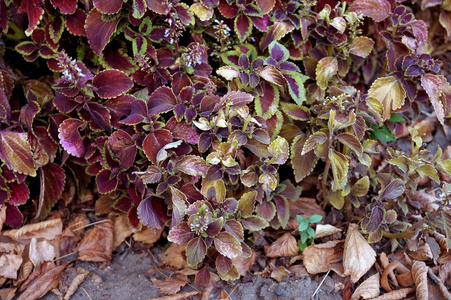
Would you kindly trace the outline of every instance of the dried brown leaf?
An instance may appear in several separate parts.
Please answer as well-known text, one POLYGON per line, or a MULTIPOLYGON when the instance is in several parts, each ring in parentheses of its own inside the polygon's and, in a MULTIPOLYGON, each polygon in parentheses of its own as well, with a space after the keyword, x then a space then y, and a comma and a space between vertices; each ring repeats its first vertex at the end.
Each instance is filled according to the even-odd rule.
POLYGON ((75 276, 66 292, 63 299, 65 300, 69 300, 70 298, 76 291, 80 285, 89 274, 89 271, 80 268, 77 270, 79 274, 75 276))
MULTIPOLYGON (((381 252, 379 258, 380 260, 383 268, 386 269, 389 264, 390 263, 388 258, 385 252, 381 252)), ((397 282, 394 274, 392 270, 387 275, 395 282, 397 282)))
POLYGON ((17 288, 3 288, 5 289, 0 289, 0 299, 3 300, 9 300, 13 299, 16 293, 17 288))
POLYGON ((433 255, 430 247, 428 243, 427 244, 424 240, 420 240, 418 244, 418 249, 414 251, 409 251, 408 253, 409 257, 413 259, 413 260, 422 261, 427 261, 432 259, 433 255))
POLYGON ((156 288, 157 288, 163 293, 168 295, 172 295, 177 293, 181 288, 190 282, 190 281, 187 276, 178 274, 175 278, 169 277, 163 280, 160 280, 155 278, 151 278, 151 280, 156 288))
POLYGON ((334 267, 335 262, 330 259, 334 257, 335 247, 340 241, 331 241, 326 243, 310 246, 303 250, 303 254, 304 258, 303 263, 307 270, 311 274, 316 274, 326 272, 334 267))
POLYGON ((84 231, 84 229, 88 226, 89 222, 89 220, 86 215, 87 214, 81 213, 77 215, 74 220, 70 222, 67 228, 68 228, 74 233, 80 236, 80 237, 83 235, 84 231))
POLYGON ((451 300, 451 294, 448 290, 443 281, 433 273, 431 269, 428 269, 428 274, 429 276, 432 280, 437 285, 439 290, 442 295, 443 299, 450 300, 451 300))
POLYGON ((23 260, 22 255, 10 254, 3 254, 0 258, 0 276, 2 276, 6 278, 17 279, 17 272, 19 269, 21 265, 23 260))
POLYGON ((378 297, 370 299, 373 300, 398 300, 405 299, 408 294, 414 291, 414 288, 402 288, 404 289, 397 290, 390 292, 378 297))
POLYGON ((114 198, 113 198, 108 195, 102 195, 96 200, 95 205, 95 213, 98 215, 105 215, 111 212, 111 208, 115 201, 114 198))
POLYGON ((416 296, 418 300, 427 300, 428 298, 428 288, 427 275, 429 267, 423 262, 417 261, 415 261, 412 265, 412 276, 415 282, 416 288, 416 296))
POLYGON ((0 206, 0 231, 1 233, 2 229, 4 223, 6 219, 6 205, 2 204, 0 206))
POLYGON ((36 268, 28 277, 25 281, 20 287, 19 291, 22 292, 39 277, 43 274, 50 271, 51 270, 55 267, 55 265, 53 261, 45 261, 36 268))
POLYGON ((114 232, 113 239, 113 249, 117 248, 120 244, 126 240, 133 232, 132 230, 133 228, 128 221, 128 216, 127 214, 123 214, 121 215, 113 218, 113 234, 114 232))
POLYGON ((199 291, 190 291, 192 292, 187 292, 181 293, 176 295, 166 296, 156 298, 148 299, 151 300, 179 300, 186 299, 189 297, 196 295, 200 293, 199 291))
POLYGON ((412 275, 412 274, 409 270, 409 272, 397 275, 396 276, 397 282, 403 287, 409 287, 414 285, 414 281, 412 275))
POLYGON ((296 215, 300 215, 305 218, 310 217, 315 214, 319 214, 319 215, 323 216, 323 221, 326 216, 326 214, 322 208, 316 203, 316 199, 314 198, 310 198, 300 197, 299 199, 293 202, 289 200, 290 214, 290 218, 292 218, 296 219, 296 215))
POLYGON ((289 267, 288 270, 297 278, 308 277, 309 275, 309 274, 306 269, 304 265, 298 264, 300 265, 294 265, 289 267))
POLYGON ((358 225, 354 224, 350 224, 347 232, 344 246, 343 263, 344 269, 344 273, 351 276, 351 281, 356 282, 372 267, 376 260, 376 254, 372 247, 368 243, 364 237, 359 233, 358 229, 358 225))
POLYGON ((30 241, 33 237, 38 238, 43 238, 48 240, 52 240, 58 235, 62 232, 62 222, 60 218, 57 219, 53 219, 33 224, 27 225, 22 226, 20 229, 16 229, 10 230, 3 232, 3 235, 10 237, 19 241, 30 241))
POLYGON ((326 225, 321 224, 317 224, 316 226, 315 233, 315 239, 320 238, 334 234, 342 231, 342 230, 333 226, 329 224, 324 224, 326 225))
MULTIPOLYGON (((390 263, 385 267, 385 268, 382 274, 381 281, 381 286, 385 291, 390 292, 393 290, 390 285, 388 279, 388 275, 391 274, 392 274, 394 279, 394 275, 393 270, 401 263, 399 261, 395 261, 390 263)), ((399 286, 396 280, 396 278, 393 282, 395 286, 399 286)))
POLYGON ((256 253, 252 250, 251 249, 252 252, 251 256, 247 258, 245 257, 240 256, 233 258, 232 257, 232 262, 236 267, 237 268, 240 275, 243 276, 247 275, 250 271, 254 263, 256 258, 256 253))
POLYGON ((79 259, 85 261, 106 262, 110 262, 112 258, 113 244, 113 224, 111 220, 105 220, 105 222, 98 224, 91 229, 80 242, 78 248, 79 255, 79 259))
POLYGON ((367 299, 372 298, 379 296, 380 292, 380 285, 379 283, 380 277, 379 273, 377 273, 371 276, 359 285, 352 295, 351 300, 367 299))
POLYGON ((201 298, 199 299, 202 300, 208 300, 212 292, 214 287, 212 283, 211 282, 203 289, 201 298))
POLYGON ((35 280, 16 300, 30 300, 39 299, 49 291, 57 287, 59 283, 59 279, 58 278, 60 274, 66 267, 68 263, 66 263, 60 266, 54 268, 49 271, 44 273, 35 280))
POLYGON ((286 233, 280 237, 269 246, 264 246, 265 255, 272 258, 276 257, 295 256, 299 253, 299 247, 297 243, 296 238, 290 233, 286 233))
POLYGON ((24 263, 23 263, 20 269, 19 275, 17 280, 14 282, 14 286, 18 286, 19 285, 23 282, 29 277, 33 270, 34 265, 32 261, 30 260, 28 260, 24 263))
POLYGON ((35 267, 39 266, 43 261, 50 261, 54 259, 55 257, 55 250, 54 246, 50 244, 47 240, 42 240, 38 241, 36 238, 32 238, 29 247, 29 257, 30 259, 33 263, 35 267))
POLYGON ((147 244, 152 244, 156 242, 160 239, 162 231, 163 231, 164 227, 163 227, 159 230, 153 230, 149 228, 144 226, 143 229, 133 234, 133 239, 136 241, 141 242, 147 244))
POLYGON ((174 267, 176 269, 182 269, 188 267, 188 266, 186 262, 181 253, 186 249, 186 246, 175 244, 177 243, 172 243, 165 251, 162 256, 161 259, 162 264, 165 265, 174 267))

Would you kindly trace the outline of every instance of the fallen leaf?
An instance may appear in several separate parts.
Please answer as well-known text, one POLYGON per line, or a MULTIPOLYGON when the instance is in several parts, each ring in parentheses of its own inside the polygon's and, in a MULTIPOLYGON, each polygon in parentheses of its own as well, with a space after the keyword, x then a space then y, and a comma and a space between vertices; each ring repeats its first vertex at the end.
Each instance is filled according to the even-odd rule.
POLYGON ((279 267, 272 271, 271 275, 269 275, 277 281, 277 282, 281 282, 283 278, 283 277, 291 275, 291 273, 289 270, 282 266, 279 266, 279 267))
POLYGON ((1 233, 2 229, 4 223, 6 219, 6 205, 2 204, 0 206, 0 231, 1 233))
POLYGON ((84 230, 89 223, 89 220, 86 215, 87 214, 81 213, 77 215, 74 220, 71 221, 67 227, 68 228, 73 232, 81 237, 83 235, 84 231, 84 230))
MULTIPOLYGON (((434 274, 430 268, 428 270, 428 274, 429 276, 436 285, 442 295, 443 299, 450 300, 451 300, 451 294, 448 290, 443 281, 434 274)), ((440 299, 442 299, 441 297, 440 299)))
POLYGON ((376 260, 376 254, 372 247, 368 243, 364 237, 359 233, 358 229, 358 225, 354 224, 350 224, 347 232, 344 246, 343 263, 344 270, 344 274, 351 276, 351 281, 355 283, 373 266, 376 260))
MULTIPOLYGON (((393 290, 389 283, 388 279, 388 275, 392 273, 394 278, 393 270, 401 263, 398 261, 393 261, 386 266, 383 272, 381 279, 381 286, 385 291, 390 292, 393 290)), ((399 286, 395 278, 394 284, 395 286, 399 286)))
POLYGON ((428 243, 427 244, 424 240, 420 240, 418 244, 418 246, 417 250, 413 251, 408 251, 408 256, 414 260, 421 261, 427 261, 432 259, 433 255, 430 247, 428 243))
POLYGON ((277 257, 284 257, 288 256, 289 257, 297 255, 299 251, 299 247, 297 243, 296 238, 290 233, 286 233, 280 237, 269 246, 264 246, 265 255, 272 258, 277 257))
POLYGON ((380 293, 380 285, 379 283, 380 277, 379 273, 376 273, 368 278, 363 282, 357 288, 354 292, 351 297, 351 300, 368 299, 376 297, 378 297, 380 293))
POLYGON ((9 230, 2 233, 5 236, 7 236, 22 242, 27 243, 34 237, 39 238, 43 238, 48 240, 52 240, 58 235, 62 232, 62 228, 63 226, 62 221, 59 217, 58 219, 53 219, 33 224, 25 225, 18 229, 9 230))
POLYGON ((78 268, 77 271, 79 274, 75 276, 66 292, 63 299, 65 300, 69 300, 71 296, 75 293, 79 286, 89 274, 89 271, 86 270, 81 268, 78 268))
POLYGON ((402 288, 404 289, 397 290, 390 292, 378 297, 370 299, 373 300, 398 300, 405 299, 408 294, 414 291, 414 288, 402 288))
POLYGON ((18 286, 19 285, 23 282, 29 277, 33 270, 34 266, 33 262, 31 260, 27 260, 26 262, 22 264, 20 269, 18 278, 17 279, 14 283, 14 286, 18 286))
POLYGON ((17 272, 19 269, 22 263, 23 259, 22 260, 22 255, 10 254, 3 254, 0 258, 0 276, 4 276, 6 278, 17 279, 17 272))
POLYGON ((95 211, 96 215, 105 215, 111 212, 111 208, 115 201, 114 198, 110 197, 111 196, 104 194, 106 195, 101 195, 95 202, 95 211))
POLYGON ((236 267, 241 276, 243 276, 247 275, 250 271, 252 267, 252 266, 255 262, 256 256, 255 251, 251 250, 252 252, 251 256, 247 258, 245 257, 240 256, 233 258, 232 257, 232 262, 236 267))
POLYGON ((113 224, 111 220, 105 220, 105 222, 96 225, 90 230, 88 232, 78 245, 79 259, 85 261, 106 262, 110 262, 112 258, 113 244, 113 224))
POLYGON ((55 257, 55 250, 54 246, 50 244, 47 240, 42 240, 38 242, 37 238, 32 238, 29 247, 29 257, 30 259, 33 263, 35 267, 39 266, 43 261, 50 261, 54 259, 55 257))
POLYGON ((21 286, 20 285, 19 291, 21 292, 27 289, 29 285, 33 283, 37 278, 44 274, 48 272, 55 267, 55 263, 52 261, 46 261, 41 264, 32 272, 21 286))
POLYGON ((163 265, 171 266, 175 268, 176 269, 182 269, 188 267, 186 261, 183 257, 181 253, 186 249, 186 246, 181 245, 174 243, 172 243, 164 252, 161 258, 161 261, 163 265))
POLYGON ((288 268, 288 270, 292 273, 293 273, 296 278, 308 277, 309 275, 309 274, 306 269, 304 265, 298 264, 300 265, 293 265, 288 268))
POLYGON ((152 244, 156 242, 160 239, 162 231, 164 230, 164 226, 159 230, 153 230, 145 226, 144 225, 142 230, 134 233, 132 238, 136 241, 141 242, 147 244, 152 244))
POLYGON ((13 299, 16 293, 17 288, 3 288, 5 289, 0 289, 0 299, 3 300, 9 300, 13 299))
POLYGON ((315 274, 327 272, 330 268, 334 270, 338 267, 337 263, 334 259, 336 250, 335 247, 343 241, 330 241, 325 243, 311 246, 307 247, 303 252, 304 260, 303 258, 303 263, 307 270, 311 274, 315 274))
POLYGON ((45 295, 49 291, 57 287, 59 283, 59 279, 58 278, 60 274, 67 266, 68 262, 67 262, 62 265, 54 268, 49 271, 44 273, 35 280, 16 300, 31 300, 38 299, 45 295))
POLYGON ((190 292, 186 292, 175 295, 159 297, 158 298, 154 298, 151 300, 176 300, 189 299, 187 298, 196 295, 200 293, 199 291, 192 291, 190 292))
POLYGON ((155 278, 151 278, 151 280, 156 288, 157 288, 163 293, 168 295, 172 295, 177 293, 180 289, 188 283, 190 282, 190 281, 187 276, 178 274, 175 278, 169 277, 164 280, 160 280, 155 278))
MULTIPOLYGON (((384 269, 385 272, 385 270, 390 263, 390 262, 385 252, 381 252, 383 253, 380 253, 379 257, 381 264, 384 269)), ((394 273, 393 270, 391 270, 387 273, 391 280, 397 283, 397 281, 394 273)), ((396 265, 397 268, 400 264, 400 263, 396 265)))
POLYGON ((315 233, 315 239, 320 238, 334 234, 342 231, 342 230, 333 226, 329 224, 324 224, 326 225, 321 224, 317 224, 316 226, 315 233))
POLYGON ((401 285, 403 287, 409 287, 414 285, 414 281, 412 275, 412 274, 409 270, 409 272, 397 275, 396 274, 396 279, 400 286, 401 285))
POLYGON ((427 275, 429 267, 423 262, 417 261, 416 261, 412 264, 412 276, 415 282, 416 290, 416 296, 418 300, 427 300, 428 298, 428 288, 427 275))
POLYGON ((305 218, 310 217, 315 214, 317 214, 323 216, 323 221, 326 216, 326 214, 322 208, 316 203, 316 199, 314 198, 310 198, 300 197, 299 199, 293 202, 294 201, 289 201, 290 213, 290 218, 295 219, 296 219, 296 215, 300 215, 305 218))
POLYGON ((113 249, 116 249, 123 242, 133 233, 132 228, 128 221, 128 216, 127 214, 123 214, 121 215, 113 218, 113 249))

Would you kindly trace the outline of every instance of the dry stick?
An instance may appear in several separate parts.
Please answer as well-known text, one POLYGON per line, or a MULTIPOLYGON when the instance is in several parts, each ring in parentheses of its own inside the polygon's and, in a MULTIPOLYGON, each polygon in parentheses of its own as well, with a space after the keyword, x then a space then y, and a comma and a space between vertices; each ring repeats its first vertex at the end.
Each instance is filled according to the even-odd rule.
POLYGON ((81 287, 81 288, 86 294, 90 300, 92 300, 92 299, 88 293, 85 289, 86 288, 81 287))
POLYGON ((230 293, 229 295, 228 293, 228 297, 232 300, 231 296, 237 288, 238 286, 238 284, 235 285, 235 286, 230 293))
POLYGON ((330 272, 330 269, 329 269, 324 277, 315 291, 311 297, 312 300, 313 298, 316 294, 322 285, 326 278, 330 272))
MULTIPOLYGON (((95 225, 109 221, 109 219, 106 219, 102 220, 88 224, 78 228, 74 229, 74 231, 78 230, 83 229, 90 226, 95 225)), ((68 228, 75 227, 77 225, 82 223, 83 222, 79 222, 74 224, 73 224, 68 228)))
POLYGON ((77 253, 79 251, 74 251, 74 252, 64 255, 54 259, 53 261, 56 261, 61 259, 72 255, 77 253))

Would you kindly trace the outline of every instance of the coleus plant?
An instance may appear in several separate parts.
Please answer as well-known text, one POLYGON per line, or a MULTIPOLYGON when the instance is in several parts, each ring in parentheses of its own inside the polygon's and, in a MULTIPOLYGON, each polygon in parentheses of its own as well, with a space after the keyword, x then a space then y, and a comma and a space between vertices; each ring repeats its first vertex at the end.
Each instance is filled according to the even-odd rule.
MULTIPOLYGON (((300 185, 308 175, 320 177, 317 198, 342 211, 349 221, 357 213, 370 242, 376 242, 383 238, 406 238, 419 233, 426 225, 450 231, 450 217, 438 210, 418 221, 412 218, 411 210, 419 206, 408 198, 417 189, 416 178, 427 175, 447 196, 450 192, 439 173, 451 174, 450 161, 442 159, 440 150, 434 155, 425 150, 420 135, 411 131, 412 146, 409 154, 389 147, 386 168, 378 175, 372 158, 397 126, 420 115, 420 106, 431 107, 442 125, 451 114, 451 88, 429 50, 426 22, 416 18, 409 4, 385 0, 357 0, 349 2, 284 0, 203 0, 187 2, 176 0, 93 1, 6 1, 0 2, 0 54, 6 58, 0 60, 0 205, 6 205, 8 226, 19 228, 25 217, 45 218, 71 183, 75 181, 79 199, 90 184, 94 183, 98 192, 111 198, 112 213, 126 213, 134 227, 168 228, 168 240, 186 246, 184 256, 191 267, 199 269, 195 282, 207 285, 214 269, 225 281, 240 277, 233 259, 252 255, 252 246, 247 240, 253 233, 268 227, 285 229, 289 224, 291 203, 297 201, 302 192, 300 185)), ((441 5, 440 21, 447 29, 448 3, 441 5)), ((423 1, 423 8, 439 6, 436 2, 423 1)), ((450 206, 443 200, 441 207, 450 206)))

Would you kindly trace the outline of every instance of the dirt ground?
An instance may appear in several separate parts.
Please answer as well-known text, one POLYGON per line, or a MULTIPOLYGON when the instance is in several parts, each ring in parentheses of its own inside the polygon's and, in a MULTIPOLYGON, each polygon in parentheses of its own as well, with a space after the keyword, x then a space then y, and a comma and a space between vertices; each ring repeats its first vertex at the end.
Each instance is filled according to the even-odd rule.
MULTIPOLYGON (((146 273, 154 268, 151 263, 151 256, 146 252, 134 253, 128 251, 114 256, 112 262, 108 267, 97 263, 83 262, 76 262, 75 267, 80 267, 91 272, 70 300, 101 300, 105 299, 114 300, 141 300, 152 299, 164 296, 153 285, 150 279, 154 277, 164 279, 158 272, 146 273)), ((290 277, 290 281, 277 283, 274 279, 257 276, 252 276, 252 281, 245 283, 241 280, 224 285, 224 289, 231 295, 229 299, 238 300, 252 300, 256 299, 273 300, 311 299, 312 296, 324 277, 324 275, 313 280, 309 277, 297 278, 290 277)), ((337 300, 343 298, 335 289, 333 278, 327 276, 313 299, 318 300, 337 300)), ((68 285, 75 272, 73 268, 68 268, 61 276, 63 283, 68 285)), ((209 299, 219 299, 220 289, 214 289, 209 299)), ((49 293, 41 299, 48 300, 58 300, 57 295, 49 293)), ((184 286, 181 292, 188 292, 197 289, 202 290, 194 286, 184 286)), ((199 299, 198 295, 187 299, 199 299)), ((154 253, 154 257, 158 260, 158 253, 154 253)))

